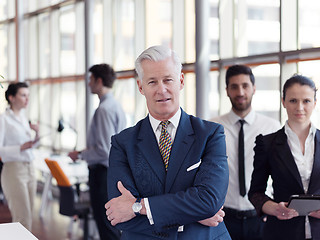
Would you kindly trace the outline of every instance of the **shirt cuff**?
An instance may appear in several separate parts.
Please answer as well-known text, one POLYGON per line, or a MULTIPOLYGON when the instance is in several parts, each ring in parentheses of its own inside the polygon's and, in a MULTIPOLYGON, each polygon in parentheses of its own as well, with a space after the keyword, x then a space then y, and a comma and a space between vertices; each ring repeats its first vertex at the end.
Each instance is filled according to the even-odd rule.
POLYGON ((146 209, 147 217, 149 220, 150 225, 153 225, 154 223, 153 218, 151 212, 150 206, 149 205, 148 198, 144 198, 144 204, 146 209))

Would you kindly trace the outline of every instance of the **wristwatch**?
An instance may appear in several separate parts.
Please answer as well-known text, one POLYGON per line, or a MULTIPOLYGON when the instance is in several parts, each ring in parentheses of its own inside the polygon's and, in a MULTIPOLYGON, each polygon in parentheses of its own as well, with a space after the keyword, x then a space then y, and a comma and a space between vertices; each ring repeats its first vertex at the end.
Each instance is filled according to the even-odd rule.
POLYGON ((135 203, 132 205, 132 209, 136 216, 139 216, 140 214, 140 210, 142 209, 141 198, 137 198, 135 203))

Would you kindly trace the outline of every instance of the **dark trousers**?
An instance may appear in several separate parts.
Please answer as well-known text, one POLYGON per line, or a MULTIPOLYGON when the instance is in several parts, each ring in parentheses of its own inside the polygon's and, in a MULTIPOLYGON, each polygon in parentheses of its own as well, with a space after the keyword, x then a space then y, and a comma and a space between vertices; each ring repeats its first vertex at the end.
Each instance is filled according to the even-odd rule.
POLYGON ((260 217, 256 216, 251 216, 256 214, 249 213, 251 212, 249 211, 239 211, 233 210, 226 208, 224 208, 225 214, 224 221, 227 228, 232 239, 233 240, 260 240, 262 239, 262 235, 264 223, 260 217))
POLYGON ((100 237, 101 240, 116 240, 120 239, 120 231, 113 227, 108 220, 106 214, 106 210, 104 206, 108 200, 107 193, 107 173, 108 169, 105 166, 97 164, 89 167, 89 176, 90 198, 91 204, 95 221, 96 222, 100 237))

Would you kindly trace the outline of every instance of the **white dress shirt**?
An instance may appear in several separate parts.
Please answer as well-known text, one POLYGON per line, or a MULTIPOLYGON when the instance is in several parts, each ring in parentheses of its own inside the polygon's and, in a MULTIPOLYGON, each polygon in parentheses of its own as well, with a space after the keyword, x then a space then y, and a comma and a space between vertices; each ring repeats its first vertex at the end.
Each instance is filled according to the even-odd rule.
MULTIPOLYGON (((238 162, 238 139, 240 127, 240 117, 231 110, 230 112, 226 114, 213 119, 211 121, 217 122, 223 125, 225 129, 226 141, 226 148, 228 157, 229 175, 229 185, 224 206, 241 211, 250 210, 255 209, 248 199, 247 193, 243 198, 239 192, 239 185, 238 162)), ((255 140, 257 135, 261 134, 265 135, 276 131, 280 129, 280 123, 272 118, 259 114, 252 110, 248 115, 244 118, 245 122, 243 126, 244 133, 245 161, 245 177, 246 191, 248 191, 250 187, 251 177, 253 170, 254 152, 255 140)))
MULTIPOLYGON (((172 140, 172 144, 174 141, 175 135, 178 127, 181 115, 181 109, 179 108, 175 115, 172 118, 168 119, 170 122, 167 128, 167 130, 172 140)), ((154 118, 149 114, 149 117, 150 123, 156 137, 158 143, 159 145, 159 141, 161 133, 161 130, 162 128, 160 124, 162 122, 154 118)), ((148 198, 144 198, 144 202, 147 214, 147 216, 151 225, 155 224, 154 223, 150 207, 148 200, 148 198)), ((170 166, 170 161, 169 164, 170 166)))
MULTIPOLYGON (((285 126, 285 133, 287 136, 287 141, 294 159, 301 177, 302 182, 305 194, 307 193, 313 166, 314 158, 314 154, 315 144, 314 142, 316 130, 315 126, 312 123, 310 128, 309 133, 306 139, 304 148, 305 150, 304 154, 302 153, 298 136, 294 133, 286 121, 285 126)), ((311 230, 309 220, 307 215, 306 217, 305 227, 306 231, 306 238, 311 238, 311 230)))
POLYGON ((21 110, 19 116, 15 115, 13 111, 8 107, 5 112, 0 115, 0 156, 3 162, 28 162, 32 161, 33 157, 32 149, 28 149, 20 152, 21 145, 27 142, 32 140, 31 129, 28 120, 25 116, 24 110, 21 110))

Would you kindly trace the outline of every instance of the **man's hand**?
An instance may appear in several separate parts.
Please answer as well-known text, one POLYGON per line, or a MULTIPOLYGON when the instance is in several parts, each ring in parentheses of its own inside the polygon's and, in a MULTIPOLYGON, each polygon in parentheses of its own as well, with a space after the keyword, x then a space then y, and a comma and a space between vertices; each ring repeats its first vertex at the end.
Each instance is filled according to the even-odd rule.
POLYGON ((221 208, 213 217, 209 218, 199 221, 199 223, 206 226, 215 227, 219 225, 219 223, 223 221, 223 217, 225 216, 225 212, 221 208))
POLYGON ((116 224, 128 221, 135 217, 135 215, 132 209, 132 205, 135 203, 136 199, 123 185, 121 181, 118 181, 117 187, 121 194, 121 196, 112 199, 105 204, 107 218, 111 223, 111 225, 115 226, 116 224))
POLYGON ((73 152, 69 152, 68 155, 73 161, 76 161, 78 158, 78 151, 71 151, 73 152))

